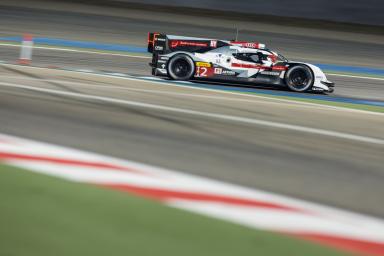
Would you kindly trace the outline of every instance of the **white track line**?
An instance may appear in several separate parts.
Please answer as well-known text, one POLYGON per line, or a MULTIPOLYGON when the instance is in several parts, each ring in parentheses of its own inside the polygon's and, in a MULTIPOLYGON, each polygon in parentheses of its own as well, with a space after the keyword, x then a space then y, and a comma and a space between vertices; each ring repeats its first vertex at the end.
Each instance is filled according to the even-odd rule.
MULTIPOLYGON (((128 54, 122 54, 110 52, 100 52, 96 51, 82 50, 65 48, 53 47, 33 46, 34 49, 38 49, 51 50, 60 51, 75 52, 92 54, 107 55, 114 56, 129 57, 134 58, 151 59, 151 57, 147 56, 134 55, 128 54)), ((21 46, 17 44, 8 44, 0 43, 0 46, 19 47, 21 46)))
MULTIPOLYGON (((264 96, 252 94, 234 92, 215 89, 203 88, 190 85, 187 84, 192 82, 186 82, 186 85, 181 86, 164 80, 156 77, 155 78, 151 77, 151 79, 144 79, 132 77, 126 77, 116 76, 109 74, 92 73, 84 72, 88 74, 86 75, 91 75, 116 79, 121 79, 126 80, 143 82, 152 83, 157 81, 157 83, 169 86, 180 88, 184 87, 190 89, 196 90, 213 92, 223 94, 235 95, 244 97, 257 98, 271 101, 282 102, 293 104, 308 105, 308 106, 317 107, 322 109, 327 108, 332 110, 352 112, 364 114, 377 115, 383 116, 384 113, 365 110, 354 109, 345 107, 333 106, 324 104, 293 100, 286 99, 282 99, 277 97, 270 96, 264 96)), ((40 67, 22 66, 14 64, 4 64, 0 63, 1 66, 10 66, 19 68, 22 67, 26 69, 34 69, 53 70, 48 68, 40 67)), ((59 70, 64 72, 85 73, 80 70, 59 70)))
POLYGON ((364 136, 341 132, 327 130, 283 123, 264 120, 220 114, 216 113, 203 112, 189 109, 171 107, 167 106, 127 100, 113 98, 93 95, 70 92, 54 90, 53 89, 39 88, 31 86, 10 83, 0 82, 1 86, 24 89, 41 92, 52 93, 52 94, 69 96, 82 99, 95 100, 103 102, 126 105, 136 107, 151 109, 191 115, 211 118, 234 122, 263 126, 300 132, 337 138, 360 142, 382 145, 384 145, 384 140, 382 139, 364 136))
MULTIPOLYGON (((375 80, 384 81, 384 78, 372 77, 363 76, 351 75, 342 74, 332 73, 327 73, 327 75, 334 76, 344 77, 355 78, 364 79, 375 80)), ((384 85, 383 86, 384 88, 384 85)))

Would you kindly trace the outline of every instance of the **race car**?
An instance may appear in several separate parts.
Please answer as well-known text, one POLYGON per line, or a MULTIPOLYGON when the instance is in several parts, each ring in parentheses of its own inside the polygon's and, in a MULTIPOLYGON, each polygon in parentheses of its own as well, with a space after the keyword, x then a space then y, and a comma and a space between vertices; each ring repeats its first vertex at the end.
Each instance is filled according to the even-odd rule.
POLYGON ((280 54, 266 48, 265 45, 257 42, 236 41, 170 35, 149 32, 148 35, 148 52, 152 53, 152 60, 150 64, 152 71, 152 75, 165 77, 176 80, 196 80, 221 81, 261 85, 265 85, 288 88, 293 91, 298 92, 333 92, 334 88, 334 83, 327 80, 326 76, 317 66, 307 63, 290 61, 280 54))

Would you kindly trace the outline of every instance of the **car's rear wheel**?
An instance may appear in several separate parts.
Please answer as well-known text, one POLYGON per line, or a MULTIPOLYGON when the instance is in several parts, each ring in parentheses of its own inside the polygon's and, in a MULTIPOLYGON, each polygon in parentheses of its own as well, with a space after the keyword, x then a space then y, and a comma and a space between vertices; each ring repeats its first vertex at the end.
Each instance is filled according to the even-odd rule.
POLYGON ((311 70, 308 66, 302 65, 297 65, 288 69, 288 70, 285 76, 285 81, 288 87, 292 90, 298 92, 303 92, 309 90, 312 86, 314 82, 314 76, 311 70))
POLYGON ((175 80, 188 80, 192 78, 194 74, 195 70, 195 65, 193 61, 188 55, 184 54, 178 54, 170 59, 168 65, 168 73, 171 78, 175 80))

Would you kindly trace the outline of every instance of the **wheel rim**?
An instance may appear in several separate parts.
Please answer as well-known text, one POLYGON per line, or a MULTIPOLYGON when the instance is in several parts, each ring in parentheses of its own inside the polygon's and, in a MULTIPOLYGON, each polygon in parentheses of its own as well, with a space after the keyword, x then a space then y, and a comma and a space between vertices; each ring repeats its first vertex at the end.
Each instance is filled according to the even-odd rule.
POLYGON ((310 76, 306 70, 300 69, 296 69, 298 70, 293 70, 289 77, 289 85, 298 90, 300 90, 305 89, 309 84, 311 80, 310 77, 310 76))
POLYGON ((183 59, 176 59, 171 68, 173 73, 178 77, 181 78, 188 76, 190 73, 191 69, 190 65, 187 60, 183 59))

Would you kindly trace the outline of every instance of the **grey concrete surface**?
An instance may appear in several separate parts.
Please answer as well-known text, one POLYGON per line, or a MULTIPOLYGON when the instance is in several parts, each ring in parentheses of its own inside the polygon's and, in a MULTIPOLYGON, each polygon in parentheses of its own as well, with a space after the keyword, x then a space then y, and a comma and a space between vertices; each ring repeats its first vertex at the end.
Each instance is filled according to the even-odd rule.
MULTIPOLYGON (((382 200, 384 175, 383 168, 383 146, 293 131, 164 111, 82 99, 4 86, 0 85, 0 132, 78 148, 223 180, 361 212, 384 217, 382 200)), ((73 74, 63 71, 41 70, 0 66, 1 83, 21 84, 34 87, 81 93, 208 112, 321 128, 384 139, 382 131, 384 119, 378 116, 341 110, 330 110, 326 108, 254 98, 246 95, 231 95, 180 87, 173 87, 147 82, 139 82, 110 78, 102 78, 84 74, 73 74)))

